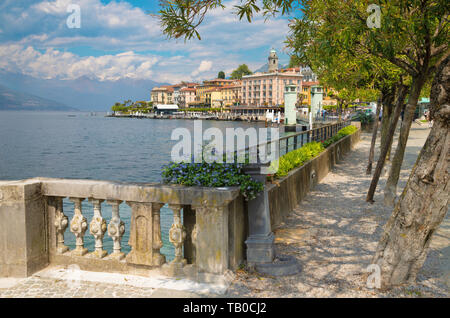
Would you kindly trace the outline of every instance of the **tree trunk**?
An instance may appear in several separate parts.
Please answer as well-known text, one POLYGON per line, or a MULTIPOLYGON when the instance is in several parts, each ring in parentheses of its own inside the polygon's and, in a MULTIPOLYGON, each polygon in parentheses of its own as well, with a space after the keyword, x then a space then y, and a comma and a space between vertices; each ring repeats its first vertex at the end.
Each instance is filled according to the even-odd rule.
POLYGON ((392 99, 393 92, 395 95, 395 89, 391 88, 388 94, 385 95, 382 102, 383 108, 383 110, 381 118, 381 129, 380 148, 382 147, 385 141, 388 129, 389 129, 389 121, 392 111, 393 97, 392 99))
POLYGON ((393 158, 389 175, 384 191, 384 201, 386 205, 393 206, 396 197, 397 185, 403 160, 410 129, 413 119, 419 96, 425 80, 424 74, 420 74, 413 79, 410 93, 404 114, 404 121, 402 124, 395 154, 393 158))
POLYGON ((381 146, 380 153, 375 171, 367 194, 366 201, 372 203, 374 202, 373 197, 386 160, 386 156, 391 144, 396 128, 397 124, 407 92, 407 86, 402 85, 399 89, 396 103, 393 115, 389 126, 385 136, 385 142, 381 146))
POLYGON ((374 122, 373 127, 372 137, 370 150, 369 153, 368 163, 366 171, 366 174, 369 175, 371 174, 373 161, 374 157, 375 145, 377 136, 378 128, 378 120, 381 107, 381 102, 382 98, 380 97, 377 104, 376 113, 374 122))
MULTIPOLYGON (((388 133, 391 122, 391 121, 394 108, 395 97, 397 93, 398 95, 397 85, 395 85, 386 96, 383 101, 383 108, 381 124, 381 130, 380 149, 383 148, 385 142, 387 142, 387 138, 386 137, 388 133)), ((388 152, 386 156, 386 160, 389 160, 389 149, 388 152)))
MULTIPOLYGON (((392 145, 392 139, 388 140, 387 141, 386 137, 391 126, 392 117, 394 110, 394 106, 396 94, 398 94, 398 83, 392 87, 387 99, 383 103, 383 107, 381 129, 380 152, 386 142, 390 142, 390 145, 392 145)), ((384 174, 388 173, 387 172, 388 163, 390 160, 390 153, 391 147, 389 147, 386 156, 386 164, 384 164, 383 169, 384 174)))
POLYGON ((386 288, 407 283, 413 283, 426 258, 428 248, 433 234, 439 226, 447 213, 450 193, 448 165, 450 158, 450 136, 449 132, 450 114, 450 58, 447 58, 439 67, 432 85, 430 111, 434 124, 423 148, 412 171, 407 184, 386 226, 372 263, 379 265, 381 270, 381 281, 382 287, 386 288))

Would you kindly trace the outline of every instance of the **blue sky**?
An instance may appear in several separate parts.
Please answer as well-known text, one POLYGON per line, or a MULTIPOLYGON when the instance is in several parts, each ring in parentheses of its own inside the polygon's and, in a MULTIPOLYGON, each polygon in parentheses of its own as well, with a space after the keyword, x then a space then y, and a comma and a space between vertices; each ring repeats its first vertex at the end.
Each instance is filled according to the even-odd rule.
POLYGON ((158 0, 131 0, 127 1, 107 0, 1 0, 0 5, 0 70, 25 74, 38 78, 53 79, 74 79, 85 76, 102 81, 112 81, 125 78, 144 79, 173 83, 183 80, 193 80, 198 81, 215 77, 221 69, 228 74, 240 64, 246 63, 254 70, 266 63, 269 51, 273 46, 278 52, 281 63, 288 63, 288 57, 283 51, 285 38, 288 32, 288 18, 273 18, 267 21, 262 17, 258 17, 250 24, 245 21, 240 21, 231 12, 233 4, 238 4, 239 0, 226 0, 226 10, 219 9, 211 12, 199 30, 202 36, 202 41, 169 40, 163 35, 156 19, 147 13, 158 11, 158 0), (81 29, 69 29, 65 23, 69 14, 66 8, 71 4, 79 4, 81 11, 81 29))

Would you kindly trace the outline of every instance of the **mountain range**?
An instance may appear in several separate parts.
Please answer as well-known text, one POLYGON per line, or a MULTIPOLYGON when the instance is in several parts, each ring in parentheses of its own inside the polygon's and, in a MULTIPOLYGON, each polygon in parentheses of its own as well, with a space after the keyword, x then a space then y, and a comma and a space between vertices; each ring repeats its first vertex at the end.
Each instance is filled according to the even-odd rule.
POLYGON ((57 111, 67 111, 78 110, 70 107, 62 103, 30 94, 15 91, 11 90, 6 87, 0 85, 0 110, 34 110, 57 111))
MULTIPOLYGON (((150 98, 150 91, 154 87, 170 84, 166 83, 161 83, 150 80, 126 79, 122 79, 115 81, 102 81, 90 78, 86 76, 71 80, 51 79, 42 79, 22 74, 9 72, 0 69, 0 110, 73 110, 77 109, 83 111, 109 111, 111 107, 114 103, 129 100, 137 101, 141 100, 148 101, 150 98)), ((268 72, 268 63, 253 72, 268 72)), ((280 65, 280 69, 287 67, 280 65)))
POLYGON ((3 86, 0 99, 0 109, 16 109, 55 110, 59 108, 65 111, 64 107, 86 111, 108 111, 113 104, 117 102, 122 102, 126 100, 143 100, 148 101, 150 98, 150 92, 153 87, 167 84, 165 83, 160 83, 150 80, 123 79, 115 81, 102 81, 96 80, 86 77, 81 77, 74 80, 46 79, 39 79, 31 76, 20 74, 0 71, 0 85, 3 86))

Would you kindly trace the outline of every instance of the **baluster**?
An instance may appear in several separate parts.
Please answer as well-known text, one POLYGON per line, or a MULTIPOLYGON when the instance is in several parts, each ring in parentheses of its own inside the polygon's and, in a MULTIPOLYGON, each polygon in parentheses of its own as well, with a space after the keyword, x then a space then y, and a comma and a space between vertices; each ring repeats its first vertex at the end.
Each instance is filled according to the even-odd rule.
POLYGON ((92 220, 89 226, 90 228, 90 233, 94 236, 95 240, 95 250, 91 254, 92 257, 101 258, 105 257, 107 255, 107 251, 103 249, 103 237, 106 232, 107 228, 106 220, 102 217, 101 208, 101 203, 105 200, 95 199, 88 199, 93 205, 94 211, 94 215, 92 220))
POLYGON ((109 257, 114 259, 121 260, 125 258, 125 254, 121 250, 121 241, 123 236, 125 232, 125 226, 124 222, 120 218, 119 206, 123 202, 119 200, 108 200, 107 203, 111 205, 112 209, 112 217, 108 226, 108 235, 112 238, 113 242, 113 253, 109 257))
POLYGON ((63 208, 63 197, 55 197, 55 216, 54 225, 56 229, 56 252, 62 254, 68 251, 69 247, 64 244, 64 233, 68 226, 68 216, 64 215, 63 208))
POLYGON ((161 236, 160 210, 163 206, 163 204, 157 203, 152 203, 152 212, 153 234, 153 242, 152 246, 153 254, 152 256, 153 260, 153 265, 160 266, 166 262, 165 256, 160 253, 160 250, 163 246, 163 242, 161 236))
POLYGON ((70 201, 74 203, 74 215, 70 223, 70 231, 75 235, 76 239, 76 248, 72 252, 73 255, 81 256, 85 255, 88 251, 84 246, 84 237, 87 227, 87 220, 82 214, 82 204, 83 198, 69 198, 70 201))
POLYGON ((173 216, 174 220, 171 228, 169 232, 169 239, 171 243, 175 246, 175 259, 169 264, 175 268, 182 268, 186 263, 186 259, 183 258, 183 253, 182 249, 186 236, 186 232, 181 222, 181 205, 169 205, 169 207, 173 212, 173 216))

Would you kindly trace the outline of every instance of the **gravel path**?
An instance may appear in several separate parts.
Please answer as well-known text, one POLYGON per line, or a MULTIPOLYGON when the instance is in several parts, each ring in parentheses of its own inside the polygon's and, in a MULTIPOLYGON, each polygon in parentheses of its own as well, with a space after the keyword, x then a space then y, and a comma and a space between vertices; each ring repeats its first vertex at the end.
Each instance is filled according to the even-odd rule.
MULTIPOLYGON (((348 154, 343 163, 339 165, 316 187, 275 232, 277 253, 295 256, 303 268, 300 274, 288 277, 269 277, 243 271, 238 271, 238 277, 229 289, 227 295, 233 297, 449 297, 449 268, 450 224, 448 215, 440 229, 434 236, 428 258, 418 278, 418 283, 413 286, 398 288, 387 292, 366 288, 367 275, 365 270, 370 263, 384 226, 393 210, 384 206, 382 193, 386 178, 380 180, 375 197, 375 202, 372 206, 364 201, 371 179, 365 172, 370 144, 370 134, 363 134, 361 142, 348 154)), ((414 124, 409 138, 405 161, 403 165, 399 190, 403 189, 415 160, 429 133, 429 129, 414 124)))

